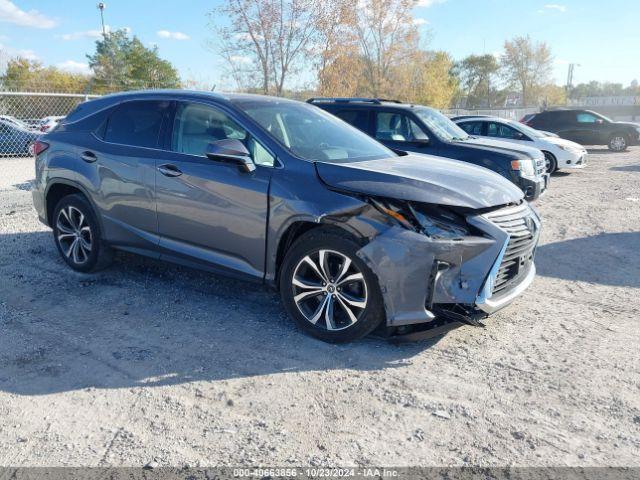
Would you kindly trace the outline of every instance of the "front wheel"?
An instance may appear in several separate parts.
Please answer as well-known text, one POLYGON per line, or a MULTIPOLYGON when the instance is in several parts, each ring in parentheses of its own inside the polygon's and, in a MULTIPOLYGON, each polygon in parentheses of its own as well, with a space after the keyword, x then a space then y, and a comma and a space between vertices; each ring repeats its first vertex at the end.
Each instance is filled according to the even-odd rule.
POLYGON ((544 152, 546 169, 547 173, 550 174, 554 173, 557 169, 557 161, 554 155, 548 152, 544 152))
POLYGON ((627 140, 625 136, 621 134, 613 134, 609 140, 608 144, 608 148, 612 151, 617 152, 621 152, 627 150, 627 140))
POLYGON ((322 231, 316 232, 312 231, 298 239, 286 254, 281 270, 279 286, 284 306, 289 314, 303 330, 324 341, 335 343, 349 342, 365 336, 373 331, 384 319, 384 309, 382 297, 376 276, 357 255, 360 246, 347 236, 338 233, 322 231))

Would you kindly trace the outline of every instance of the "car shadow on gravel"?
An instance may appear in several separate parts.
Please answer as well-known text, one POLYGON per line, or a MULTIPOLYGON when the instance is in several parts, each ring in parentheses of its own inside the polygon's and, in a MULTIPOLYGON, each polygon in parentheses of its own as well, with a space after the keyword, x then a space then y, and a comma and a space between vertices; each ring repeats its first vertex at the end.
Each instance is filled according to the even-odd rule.
POLYGON ((310 371, 345 370, 348 376, 359 372, 403 367, 414 357, 437 343, 439 339, 398 345, 373 337, 346 345, 330 345, 309 337, 299 331, 283 310, 277 294, 261 286, 127 254, 120 255, 112 267, 96 274, 84 275, 71 271, 58 256, 49 232, 32 232, 12 235, 0 235, 0 250, 19 257, 10 262, 0 261, 0 374, 0 390, 22 395, 40 395, 90 388, 119 388, 148 387, 310 371))
POLYGON ((632 172, 640 172, 640 164, 636 165, 632 165, 622 166, 611 167, 610 169, 611 171, 632 172))
POLYGON ((586 147, 587 149, 588 154, 593 155, 611 155, 616 154, 623 153, 625 152, 615 152, 605 147, 606 148, 594 148, 586 147))
POLYGON ((637 249, 640 244, 640 232, 623 232, 621 233, 604 233, 598 235, 568 240, 542 245, 538 249, 536 255, 536 264, 539 275, 574 281, 579 281, 612 286, 640 288, 640 256, 637 249))

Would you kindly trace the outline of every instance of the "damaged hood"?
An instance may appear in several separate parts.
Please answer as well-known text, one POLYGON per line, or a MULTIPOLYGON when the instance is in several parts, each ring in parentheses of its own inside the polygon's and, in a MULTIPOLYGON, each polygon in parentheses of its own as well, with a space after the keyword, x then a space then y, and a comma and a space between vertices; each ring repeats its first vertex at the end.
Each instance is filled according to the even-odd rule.
POLYGON ((520 201, 523 197, 522 191, 508 180, 490 170, 463 162, 427 155, 407 155, 382 159, 359 161, 348 163, 330 163, 316 162, 315 166, 320 179, 329 186, 341 190, 403 200, 476 209, 498 206, 520 201))

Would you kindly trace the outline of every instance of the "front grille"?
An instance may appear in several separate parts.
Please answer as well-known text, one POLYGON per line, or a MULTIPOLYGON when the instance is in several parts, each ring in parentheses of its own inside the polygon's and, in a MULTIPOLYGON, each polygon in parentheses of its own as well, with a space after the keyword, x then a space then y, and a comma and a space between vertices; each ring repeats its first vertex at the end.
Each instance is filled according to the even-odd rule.
POLYGON ((536 223, 533 219, 533 213, 527 204, 499 210, 486 214, 486 218, 494 224, 509 234, 510 238, 493 284, 492 294, 496 294, 506 290, 513 285, 517 285, 522 276, 526 274, 531 266, 537 240, 536 223))

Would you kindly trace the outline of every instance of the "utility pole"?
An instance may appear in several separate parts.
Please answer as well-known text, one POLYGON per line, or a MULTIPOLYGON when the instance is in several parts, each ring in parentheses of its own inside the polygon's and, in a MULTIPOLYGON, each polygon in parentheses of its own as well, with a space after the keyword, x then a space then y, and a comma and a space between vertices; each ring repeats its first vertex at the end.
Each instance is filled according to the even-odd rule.
POLYGON ((103 37, 107 38, 106 37, 106 31, 104 19, 104 10, 106 7, 105 2, 101 2, 97 4, 97 8, 99 9, 101 18, 102 31, 103 37))
POLYGON ((572 63, 570 63, 568 67, 568 72, 566 85, 567 93, 569 90, 573 85, 573 79, 575 67, 577 67, 581 66, 580 64, 572 63))

